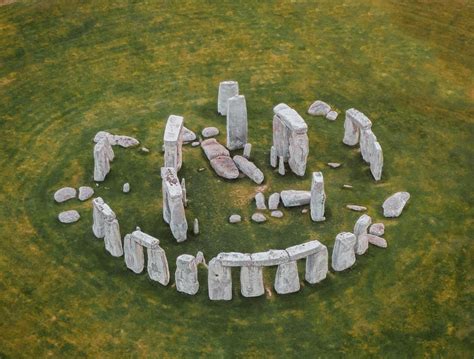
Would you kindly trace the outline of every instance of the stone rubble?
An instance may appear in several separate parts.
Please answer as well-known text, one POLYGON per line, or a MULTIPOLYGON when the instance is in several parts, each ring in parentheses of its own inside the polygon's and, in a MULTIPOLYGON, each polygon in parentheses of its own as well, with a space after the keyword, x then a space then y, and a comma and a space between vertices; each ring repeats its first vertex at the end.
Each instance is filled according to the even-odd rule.
POLYGON ((124 183, 122 189, 123 193, 129 193, 130 191, 130 185, 127 181, 127 183, 124 183))
POLYGON ((75 198, 77 193, 76 189, 71 187, 63 187, 55 192, 54 195, 54 200, 59 203, 61 203, 73 198, 75 198))
POLYGON ((349 268, 354 264, 356 259, 355 254, 354 248, 356 243, 356 237, 353 233, 345 232, 337 234, 336 238, 335 243, 332 254, 332 268, 336 271, 342 271, 349 268))
POLYGON ((228 99, 228 105, 226 126, 227 138, 227 148, 230 150, 234 150, 243 148, 247 142, 248 138, 248 131, 247 110, 245 97, 242 95, 237 95, 228 99))
POLYGON ((75 210, 67 210, 69 211, 64 211, 59 214, 58 216, 58 220, 62 223, 68 224, 71 223, 77 222, 80 218, 80 214, 75 210))
POLYGON ((351 210, 354 211, 358 212, 362 212, 367 210, 367 208, 363 206, 351 204, 347 204, 349 205, 346 205, 346 208, 351 210))
POLYGON ((311 219, 316 222, 326 221, 324 215, 325 211, 325 207, 326 195, 324 189, 324 180, 322 172, 313 172, 312 177, 311 194, 310 205, 311 215, 311 219))
POLYGON ((196 260, 194 256, 187 254, 183 254, 177 257, 176 262, 175 280, 176 286, 177 291, 190 295, 194 295, 199 291, 198 273, 196 260))
POLYGON ((388 218, 392 218, 400 216, 406 204, 410 198, 410 194, 407 192, 397 192, 386 199, 382 205, 383 209, 383 215, 388 218))
POLYGON ((239 170, 243 173, 253 181, 258 184, 261 184, 264 180, 264 175, 262 171, 258 168, 256 166, 253 162, 251 162, 246 158, 242 156, 238 155, 233 156, 233 160, 239 170))
POLYGON ((191 145, 193 147, 195 147, 200 146, 200 142, 198 141, 194 141, 196 142, 192 142, 191 145))
POLYGON ((80 187, 79 188, 79 193, 78 198, 80 201, 84 201, 92 197, 94 193, 94 189, 88 186, 82 186, 80 187))
POLYGON ((238 82, 234 81, 224 81, 219 84, 218 99, 218 113, 224 116, 227 115, 228 103, 228 99, 235 96, 239 94, 239 89, 238 82))

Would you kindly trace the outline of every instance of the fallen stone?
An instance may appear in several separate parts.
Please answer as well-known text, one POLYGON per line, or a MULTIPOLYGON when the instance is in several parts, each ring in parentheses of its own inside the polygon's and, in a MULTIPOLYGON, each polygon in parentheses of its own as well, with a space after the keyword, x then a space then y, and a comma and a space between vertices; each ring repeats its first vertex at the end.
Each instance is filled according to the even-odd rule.
POLYGON ((192 142, 191 145, 192 147, 196 147, 200 145, 200 142, 196 141, 197 142, 192 142))
POLYGON ((75 198, 77 192, 75 188, 69 187, 63 187, 55 192, 54 194, 54 198, 56 202, 61 203, 73 198, 75 198))
POLYGON ((112 146, 117 145, 126 148, 135 146, 139 144, 139 141, 134 138, 129 136, 119 135, 114 135, 109 133, 109 132, 104 131, 100 131, 95 135, 94 140, 94 142, 97 143, 101 141, 102 139, 107 138, 109 142, 112 146))
POLYGON ((211 159, 210 164, 218 176, 228 179, 236 179, 239 175, 239 171, 234 162, 230 157, 226 156, 221 156, 211 159))
POLYGON ((298 272, 297 261, 289 261, 278 266, 277 269, 274 286, 275 290, 278 294, 287 294, 296 292, 300 290, 300 285, 298 272))
POLYGON ((276 210, 271 212, 271 216, 277 218, 282 218, 284 215, 282 211, 276 210))
POLYGON ((242 156, 236 155, 233 158, 233 160, 239 170, 243 173, 253 181, 258 184, 261 184, 264 180, 264 176, 262 171, 258 168, 256 166, 253 162, 251 162, 246 158, 242 156))
POLYGON ((339 114, 335 111, 329 111, 326 116, 326 119, 333 121, 335 121, 337 119, 338 115, 339 114))
POLYGON ((349 204, 350 205, 346 205, 346 209, 347 208, 354 211, 358 212, 362 212, 367 210, 367 208, 366 207, 357 205, 349 204))
POLYGON ((255 200, 257 209, 260 210, 266 210, 267 208, 265 204, 265 197, 263 193, 262 192, 258 192, 255 196, 255 200))
POLYGON ((217 157, 222 156, 230 157, 230 153, 229 152, 224 146, 219 143, 218 143, 216 139, 212 138, 213 139, 209 139, 202 141, 201 146, 205 153, 205 154, 209 161, 217 157))
POLYGON ((222 115, 227 115, 228 103, 228 99, 239 94, 239 89, 238 82, 234 81, 224 81, 219 84, 218 99, 218 113, 222 115))
POLYGON ((205 138, 213 137, 218 135, 219 134, 219 130, 215 127, 207 127, 202 130, 202 136, 205 138))
POLYGON ((335 243, 332 254, 332 268, 336 271, 342 271, 346 269, 351 267, 355 262, 355 252, 354 248, 356 243, 356 237, 353 233, 345 232, 337 234, 336 238, 335 243))
POLYGON ((93 188, 86 186, 82 186, 80 187, 79 188, 79 194, 78 196, 79 200, 84 201, 92 197, 94 193, 94 192, 93 188))
POLYGON ((69 210, 67 211, 61 212, 58 216, 59 221, 62 223, 72 223, 77 222, 80 218, 80 217, 79 213, 75 210, 69 210))
POLYGON ((233 224, 241 222, 241 216, 237 214, 234 214, 229 217, 229 223, 233 224))
POLYGON ((383 223, 375 223, 370 226, 369 233, 373 235, 379 236, 383 236, 384 234, 384 228, 385 228, 383 223))
POLYGON ((259 213, 254 213, 251 218, 254 222, 258 223, 262 223, 266 221, 267 219, 263 214, 259 213))
POLYGON ((318 100, 317 100, 309 107, 308 112, 309 115, 318 116, 325 116, 331 111, 331 107, 326 103, 322 101, 318 100))
POLYGON ((187 254, 183 254, 178 256, 176 262, 176 269, 175 276, 176 288, 178 292, 180 292, 191 295, 195 295, 199 289, 198 275, 197 264, 194 256, 187 254))
POLYGON ((271 210, 275 210, 277 209, 280 202, 280 193, 274 193, 270 195, 268 201, 268 208, 271 210))
POLYGON ((280 193, 280 197, 285 207, 290 207, 301 206, 309 204, 311 200, 311 191, 293 190, 285 190, 280 193))
POLYGON ((123 186, 122 190, 124 194, 125 193, 129 193, 130 191, 130 184, 128 183, 124 183, 123 186))
POLYGON ((340 163, 336 163, 330 162, 326 164, 328 165, 328 166, 335 169, 336 168, 340 167, 341 165, 340 163))
POLYGON ((410 194, 407 192, 397 192, 386 199, 382 205, 383 209, 383 213, 385 217, 391 217, 391 218, 400 216, 406 204, 410 198, 410 194))
POLYGON ((190 142, 197 140, 195 139, 197 138, 195 133, 187 128, 183 126, 183 141, 187 143, 190 142))
POLYGON ((384 238, 374 235, 370 234, 366 234, 363 236, 367 237, 368 243, 377 246, 381 248, 387 248, 387 242, 384 238))

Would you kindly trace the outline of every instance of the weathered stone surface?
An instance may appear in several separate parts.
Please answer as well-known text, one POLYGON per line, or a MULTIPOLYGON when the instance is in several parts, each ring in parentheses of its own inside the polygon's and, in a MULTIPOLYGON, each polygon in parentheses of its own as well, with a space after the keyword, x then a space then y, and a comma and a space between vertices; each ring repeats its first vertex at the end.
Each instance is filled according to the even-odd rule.
POLYGON ((230 153, 229 152, 224 146, 217 142, 217 140, 213 138, 202 141, 201 146, 205 153, 205 154, 209 161, 210 161, 215 158, 222 156, 230 157, 230 153))
POLYGON ((119 257, 123 255, 123 251, 121 235, 118 220, 114 218, 108 218, 105 222, 105 231, 104 242, 105 248, 112 256, 119 257))
POLYGON ((80 187, 79 188, 79 194, 78 196, 79 200, 84 201, 92 197, 94 193, 94 189, 88 186, 82 186, 80 187))
POLYGON ((181 180, 182 197, 183 203, 184 206, 187 207, 187 194, 185 178, 183 177, 181 180))
POLYGON ((283 212, 279 210, 276 210, 271 212, 271 217, 278 218, 282 218, 284 216, 283 212))
POLYGON ((160 247, 152 249, 153 248, 147 248, 147 259, 148 257, 147 269, 150 279, 156 281, 165 286, 169 284, 170 276, 169 267, 165 251, 160 247))
POLYGON ((179 181, 175 169, 170 167, 163 167, 161 170, 162 183, 163 189, 163 217, 165 222, 169 224, 172 233, 177 242, 184 242, 187 238, 187 233, 188 225, 186 219, 183 198, 183 192, 179 181))
POLYGON ((211 160, 210 163, 211 167, 213 168, 217 175, 226 179, 236 179, 239 175, 239 171, 234 162, 230 157, 224 156, 220 156, 211 160))
POLYGON ((297 265, 296 261, 289 261, 278 266, 276 274, 274 286, 275 290, 278 294, 287 294, 296 292, 300 290, 300 285, 297 265))
POLYGON ((175 115, 170 115, 167 121, 164 134, 164 167, 171 167, 176 169, 176 171, 179 171, 182 165, 182 147, 184 130, 184 117, 175 115))
POLYGON ((218 113, 222 115, 227 115, 228 103, 228 99, 239 94, 239 89, 238 82, 234 81, 224 81, 219 84, 218 99, 218 113))
MULTIPOLYGON (((280 104, 274 107, 274 113, 291 132, 298 134, 305 134, 307 131, 307 125, 303 118, 297 113, 297 111, 287 105, 283 104, 280 104)), ((279 153, 280 156, 284 154, 279 153)))
POLYGON ((191 145, 193 147, 195 147, 200 146, 200 142, 198 141, 194 141, 196 142, 192 142, 191 145))
POLYGON ((382 175, 383 163, 383 154, 382 149, 379 143, 380 142, 375 142, 373 146, 372 151, 369 158, 370 160, 370 169, 373 176, 376 181, 380 180, 382 175))
POLYGON ((325 246, 316 240, 303 243, 286 248, 286 252, 288 253, 290 259, 295 261, 317 253, 324 250, 325 246))
POLYGON ((121 135, 114 135, 109 133, 109 132, 104 131, 100 131, 95 135, 94 140, 96 144, 105 138, 107 138, 109 142, 112 146, 116 145, 120 145, 122 147, 126 148, 135 146, 139 144, 139 141, 133 137, 121 135))
POLYGON ((208 268, 208 292, 210 300, 232 300, 232 283, 231 268, 229 267, 223 266, 221 262, 217 258, 213 258, 209 263, 208 268))
POLYGON ((346 205, 346 208, 350 209, 350 210, 358 212, 362 212, 367 210, 367 208, 363 206, 351 204, 347 204, 349 205, 346 205))
POLYGON ((361 235, 367 234, 368 228, 372 221, 370 216, 363 214, 356 222, 354 228, 354 234, 356 237, 355 251, 357 255, 361 255, 365 253, 368 248, 368 243, 366 238, 361 235))
POLYGON ((105 221, 104 217, 102 213, 104 202, 102 198, 101 197, 97 197, 92 200, 93 212, 93 224, 92 228, 93 232, 97 239, 98 238, 104 238, 105 234, 105 221))
POLYGON ((103 140, 94 146, 94 181, 100 182, 105 180, 106 175, 110 172, 110 160, 109 155, 106 148, 105 141, 103 140))
POLYGON ((132 239, 145 248, 156 249, 160 248, 159 245, 160 241, 156 238, 145 233, 138 229, 131 233, 132 239))
POLYGON ((141 151, 145 153, 149 153, 150 151, 147 147, 143 147, 142 146, 141 151))
POLYGON ((369 233, 373 235, 379 236, 383 236, 384 234, 384 230, 385 228, 383 223, 375 223, 370 226, 369 233))
POLYGON ((285 167, 284 160, 283 156, 279 156, 278 159, 278 173, 283 176, 285 175, 285 167))
POLYGON ((350 109, 346 111, 346 116, 348 116, 356 125, 359 129, 370 129, 372 125, 371 121, 361 112, 353 108, 350 109))
POLYGON ((250 143, 246 143, 244 146, 243 153, 243 157, 247 158, 248 159, 249 159, 251 154, 252 144, 250 143))
POLYGON ((203 129, 201 133, 204 138, 207 138, 216 136, 219 134, 219 130, 215 127, 207 127, 203 129))
POLYGON ((199 222, 197 218, 194 219, 193 228, 193 233, 194 235, 198 235, 200 233, 199 226, 199 222))
POLYGON ((275 210, 277 209, 280 202, 280 193, 274 193, 270 195, 268 201, 268 208, 271 210, 275 210))
POLYGON ((260 184, 263 182, 264 178, 263 172, 258 168, 256 166, 253 162, 251 162, 246 158, 242 156, 236 155, 233 158, 233 160, 239 170, 243 173, 253 181, 258 184, 260 184))
POLYGON ((97 132, 93 140, 96 143, 100 142, 102 140, 106 137, 108 138, 110 143, 112 143, 111 139, 113 138, 113 135, 108 132, 104 131, 100 131, 98 132, 97 132))
POLYGON ((401 214, 406 204, 410 198, 410 194, 407 192, 397 192, 386 199, 382 205, 383 209, 383 213, 385 217, 399 217, 401 214))
POLYGON ((328 104, 322 101, 318 100, 317 100, 309 107, 308 112, 309 115, 318 116, 325 116, 330 112, 331 108, 328 104))
POLYGON ((276 250, 272 249, 265 252, 259 252, 251 254, 252 264, 254 266, 269 266, 278 265, 289 261, 288 253, 284 250, 276 250))
POLYGON ((369 129, 364 129, 360 130, 360 139, 359 137, 361 155, 364 161, 366 162, 370 162, 369 157, 370 153, 372 152, 372 148, 375 142, 376 142, 376 138, 371 129, 372 128, 367 128, 369 129))
POLYGON ((290 207, 301 206, 305 205, 310 204, 311 198, 311 191, 293 190, 285 190, 280 193, 280 197, 285 207, 290 207))
POLYGON ((61 203, 73 198, 75 198, 77 193, 76 189, 71 187, 63 187, 55 192, 54 194, 54 198, 56 202, 61 203))
POLYGON ((144 268, 144 254, 143 247, 134 240, 133 241, 131 233, 124 236, 124 256, 126 265, 129 269, 138 274, 142 272, 144 268))
POLYGON ((328 165, 328 166, 335 169, 340 167, 341 165, 340 163, 330 162, 326 164, 328 165))
POLYGON ((324 180, 322 172, 313 172, 312 176, 311 195, 310 205, 311 213, 311 220, 318 222, 326 220, 324 214, 325 212, 325 204, 326 196, 324 188, 324 180))
POLYGON ((366 234, 364 235, 363 235, 370 244, 377 246, 381 248, 387 248, 387 243, 385 239, 381 237, 374 235, 370 234, 366 234))
POLYGON ((262 267, 256 266, 242 266, 240 271, 241 293, 244 297, 256 297, 260 296, 264 294, 264 290, 263 277, 262 267))
POLYGON ((251 217, 252 221, 256 222, 257 223, 262 223, 266 221, 268 219, 261 213, 254 213, 251 217))
POLYGON ((276 146, 271 146, 270 155, 270 163, 271 167, 276 168, 278 164, 278 158, 277 153, 275 147, 276 146))
POLYGON ((197 140, 195 139, 197 138, 195 133, 187 128, 183 126, 183 141, 187 143, 197 140))
POLYGON ((300 176, 304 176, 306 168, 309 151, 309 140, 307 135, 305 132, 304 134, 292 133, 289 139, 289 159, 288 163, 291 169, 296 175, 300 176))
POLYGON ((232 252, 223 252, 218 254, 217 258, 221 261, 222 265, 231 267, 235 267, 248 266, 252 265, 252 260, 250 254, 246 253, 232 252))
POLYGON ((319 248, 317 253, 306 256, 306 263, 305 280, 311 284, 315 284, 320 282, 326 278, 328 270, 328 251, 326 246, 320 244, 319 248))
POLYGON ((335 121, 337 119, 338 115, 339 114, 335 111, 329 111, 326 116, 326 120, 327 119, 331 121, 335 121))
POLYGON ((123 188, 122 189, 123 193, 129 193, 130 191, 130 185, 128 182, 123 184, 123 188))
POLYGON ((79 213, 75 210, 67 210, 69 211, 64 211, 59 214, 58 217, 59 221, 62 223, 67 223, 65 224, 77 222, 80 218, 80 217, 79 213))
POLYGON ((258 192, 255 196, 255 200, 257 209, 260 210, 266 210, 267 208, 265 204, 265 197, 263 193, 262 192, 258 192))
POLYGON ((176 268, 175 277, 176 287, 177 291, 191 295, 195 295, 199 289, 197 266, 196 261, 194 256, 187 254, 183 254, 178 256, 176 262, 176 268))
POLYGON ((279 116, 275 115, 273 118, 273 146, 275 149, 277 157, 283 157, 284 160, 287 160, 289 157, 289 136, 291 132, 288 130, 285 124, 279 116))
POLYGON ((233 224, 241 222, 241 216, 237 214, 234 214, 229 217, 229 223, 233 224))
POLYGON ((332 254, 332 268, 336 271, 342 271, 346 269, 351 267, 355 262, 355 252, 354 248, 356 243, 356 237, 353 233, 345 232, 337 234, 336 238, 335 243, 332 254))
POLYGON ((228 99, 227 122, 227 148, 230 150, 242 149, 247 142, 248 136, 247 111, 246 103, 245 96, 241 95, 237 95, 228 99))

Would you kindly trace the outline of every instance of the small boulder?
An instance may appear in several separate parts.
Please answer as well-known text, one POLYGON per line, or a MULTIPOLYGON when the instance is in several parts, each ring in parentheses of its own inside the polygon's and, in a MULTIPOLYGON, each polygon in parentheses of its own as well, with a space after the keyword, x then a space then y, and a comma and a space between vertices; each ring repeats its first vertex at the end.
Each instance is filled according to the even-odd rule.
POLYGON ((317 100, 309 107, 308 112, 309 115, 318 116, 325 116, 331 111, 331 107, 326 103, 322 101, 318 100, 317 100))
POLYGON ((123 184, 123 188, 122 189, 123 193, 129 193, 130 191, 130 185, 128 182, 123 184))
POLYGON ((260 210, 265 210, 267 209, 265 203, 265 197, 263 193, 259 192, 255 195, 255 200, 257 209, 260 210))
POLYGON ((192 131, 188 129, 185 127, 183 127, 183 142, 187 143, 190 142, 195 141, 197 137, 196 138, 196 134, 192 131))
POLYGON ((353 211, 360 212, 366 211, 367 209, 366 207, 357 205, 349 204, 350 205, 346 205, 346 209, 347 208, 353 211))
POLYGON ((59 214, 58 217, 59 221, 62 223, 72 223, 77 222, 80 218, 80 217, 79 213, 75 210, 67 210, 69 211, 64 211, 59 214))
POLYGON ((242 220, 241 216, 237 214, 232 214, 229 218, 229 223, 233 224, 241 222, 242 220))
POLYGON ((336 168, 340 167, 341 165, 341 163, 338 163, 330 162, 326 164, 328 165, 328 166, 335 169, 336 168))
POLYGON ((118 145, 124 148, 128 148, 130 147, 137 146, 139 143, 139 141, 133 137, 120 135, 116 135, 112 137, 114 137, 114 141, 110 143, 113 145, 118 145))
POLYGON ((280 193, 280 197, 282 202, 285 207, 290 207, 301 206, 309 204, 311 199, 311 191, 293 190, 285 190, 280 193))
POLYGON ((375 223, 370 226, 369 233, 378 236, 383 236, 384 234, 384 224, 382 223, 375 223))
POLYGON ((219 130, 215 127, 207 127, 202 130, 202 136, 205 138, 213 137, 218 135, 219 134, 219 130))
POLYGON ((329 111, 326 116, 326 119, 333 121, 335 121, 337 119, 338 115, 339 114, 335 111, 329 111))
POLYGON ((276 210, 278 207, 280 200, 280 193, 274 193, 270 195, 268 201, 268 206, 270 210, 276 210))
POLYGON ((78 196, 79 200, 84 201, 92 197, 94 193, 94 189, 88 186, 82 186, 80 187, 79 188, 79 192, 78 196))
POLYGON ((254 222, 259 223, 265 222, 268 219, 261 213, 254 213, 251 218, 254 222))
POLYGON ((385 218, 386 216, 391 218, 400 216, 406 204, 410 198, 410 194, 407 192, 397 192, 386 199, 382 205, 385 218))
POLYGON ((276 210, 271 212, 271 216, 277 218, 282 218, 284 214, 283 213, 283 212, 279 210, 276 210))
POLYGON ((56 202, 61 203, 73 198, 75 198, 77 192, 75 188, 69 187, 63 187, 55 192, 54 194, 54 198, 56 202))

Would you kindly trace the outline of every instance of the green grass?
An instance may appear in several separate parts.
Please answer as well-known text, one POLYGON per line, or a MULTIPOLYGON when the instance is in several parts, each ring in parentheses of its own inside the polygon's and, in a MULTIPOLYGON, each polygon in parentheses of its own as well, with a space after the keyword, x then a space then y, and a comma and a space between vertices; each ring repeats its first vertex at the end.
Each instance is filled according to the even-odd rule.
MULTIPOLYGON (((472 261, 474 137, 473 40, 474 7, 470 1, 384 1, 326 0, 315 2, 109 2, 96 0, 23 2, 0 7, 0 212, 0 357, 311 357, 473 357, 473 288, 472 261), (123 236, 138 226, 161 240, 174 274, 176 255, 202 250, 208 260, 221 251, 256 251, 285 247, 317 238, 331 249, 337 232, 350 231, 359 215, 344 208, 347 203, 366 205, 374 221, 384 221, 389 249, 370 248, 349 271, 330 275, 321 285, 305 285, 298 294, 247 299, 239 295, 238 271, 234 270, 234 299, 228 303, 208 301, 206 271, 200 267, 200 292, 191 298, 127 270, 123 261, 106 254, 102 241, 94 239, 91 230, 91 203, 74 200, 56 205, 51 195, 61 186, 93 185, 92 137, 99 129, 136 137, 152 151, 145 155, 137 149, 117 149, 111 173, 96 191, 117 212, 123 236), (252 157, 265 174, 266 194, 290 188, 309 189, 311 171, 324 172, 327 196, 327 221, 315 224, 298 209, 284 210, 285 216, 257 226, 247 220, 254 209, 252 199, 257 187, 247 179, 229 183, 215 176, 199 148, 185 147, 182 175, 186 178, 190 203, 186 217, 200 219, 202 234, 178 245, 162 220, 159 169, 163 161, 161 147, 164 124, 170 114, 184 115, 187 127, 198 132, 205 126, 217 126, 222 132, 217 138, 225 144, 225 119, 216 114, 218 82, 227 79, 237 80, 247 100, 252 157), (303 179, 290 175, 280 178, 269 165, 272 107, 282 101, 295 108, 309 122, 310 152, 307 174, 303 179), (353 106, 368 115, 384 151, 385 163, 382 182, 374 183, 357 150, 343 146, 343 112, 335 123, 306 115, 306 110, 313 100, 324 99, 342 112, 353 106), (388 195, 405 189, 413 195, 401 218, 384 220, 380 205, 388 195), (56 219, 58 212, 78 208, 83 218, 74 225, 62 225, 56 219), (243 224, 231 226, 226 217, 235 211, 247 218, 243 224), (332 161, 344 163, 340 169, 330 170, 324 163, 332 161), (127 196, 121 192, 122 183, 130 181, 132 190, 127 196), (345 182, 354 185, 353 191, 340 189, 345 182)), ((265 270, 265 284, 270 289, 275 269, 265 270)))

